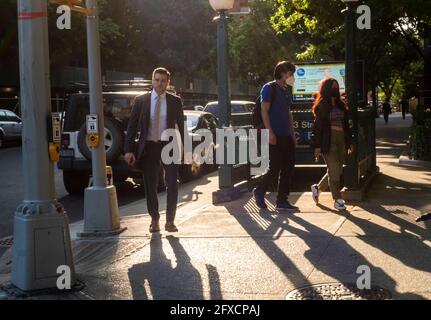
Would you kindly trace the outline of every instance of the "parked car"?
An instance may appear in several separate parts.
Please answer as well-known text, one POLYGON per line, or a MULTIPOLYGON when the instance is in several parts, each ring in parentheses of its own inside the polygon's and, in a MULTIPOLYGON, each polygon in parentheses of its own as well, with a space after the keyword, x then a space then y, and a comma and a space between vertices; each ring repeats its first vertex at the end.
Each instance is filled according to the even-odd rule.
POLYGON ((200 111, 203 111, 204 110, 204 106, 198 105, 191 105, 187 106, 184 106, 184 110, 200 111))
MULTIPOLYGON (((69 194, 82 194, 88 184, 92 169, 91 157, 92 153, 86 142, 86 116, 89 112, 89 98, 88 91, 80 90, 76 93, 70 94, 67 99, 63 128, 61 151, 58 167, 63 171, 63 179, 65 187, 69 194)), ((129 178, 142 181, 142 171, 128 165, 124 160, 124 142, 133 103, 135 97, 150 91, 152 86, 148 85, 139 87, 135 85, 127 86, 122 85, 118 88, 113 84, 108 88, 104 88, 103 96, 104 118, 105 129, 104 134, 107 164, 113 168, 114 184, 120 184, 129 178)), ((206 128, 211 126, 215 129, 217 125, 213 123, 217 121, 212 115, 191 111, 185 111, 189 130, 192 134, 200 128, 206 128)), ((195 165, 180 166, 180 179, 186 182, 202 173, 204 167, 195 165)), ((165 189, 163 168, 161 168, 159 190, 165 189)))
MULTIPOLYGON (((211 131, 212 135, 213 141, 216 141, 216 130, 218 127, 218 122, 215 116, 209 113, 200 111, 185 111, 184 114, 189 134, 193 139, 193 136, 199 135, 198 130, 205 129, 211 131)), ((201 164, 195 161, 190 165, 184 165, 180 166, 180 176, 184 182, 192 180, 198 177, 203 173, 210 170, 215 169, 216 166, 213 163, 209 164, 201 164)), ((197 140, 192 142, 193 149, 202 142, 197 140)), ((200 155, 204 157, 205 153, 200 155)))
MULTIPOLYGON (((231 122, 232 126, 251 126, 252 122, 252 113, 255 106, 255 102, 247 101, 231 101, 231 122)), ((221 111, 218 102, 210 102, 205 106, 204 111, 212 114, 216 117, 218 121, 220 121, 221 111)))
POLYGON ((0 148, 2 148, 6 142, 13 141, 20 141, 22 136, 22 122, 21 118, 11 111, 7 110, 0 109, 0 148))

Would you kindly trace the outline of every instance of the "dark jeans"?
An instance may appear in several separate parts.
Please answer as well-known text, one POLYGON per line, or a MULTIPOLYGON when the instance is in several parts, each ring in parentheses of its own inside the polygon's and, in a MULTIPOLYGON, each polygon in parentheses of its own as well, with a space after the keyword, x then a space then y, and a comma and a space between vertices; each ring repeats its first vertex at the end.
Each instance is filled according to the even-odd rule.
POLYGON ((388 124, 389 118, 389 113, 384 113, 384 119, 386 124, 388 124))
MULTIPOLYGON (((161 162, 161 151, 165 144, 152 142, 146 142, 145 150, 141 160, 141 167, 143 168, 144 176, 144 184, 147 201, 148 212, 152 218, 156 220, 160 219, 158 197, 159 174, 161 162)), ((178 200, 178 165, 174 164, 164 165, 167 190, 167 200, 166 221, 173 223, 175 219, 178 200)))
POLYGON ((293 139, 292 137, 285 137, 277 136, 277 145, 269 145, 269 168, 266 174, 263 176, 261 181, 257 188, 258 191, 265 192, 269 191, 272 184, 276 183, 279 179, 278 192, 278 196, 277 200, 287 200, 290 193, 290 187, 295 164, 295 149, 293 139))

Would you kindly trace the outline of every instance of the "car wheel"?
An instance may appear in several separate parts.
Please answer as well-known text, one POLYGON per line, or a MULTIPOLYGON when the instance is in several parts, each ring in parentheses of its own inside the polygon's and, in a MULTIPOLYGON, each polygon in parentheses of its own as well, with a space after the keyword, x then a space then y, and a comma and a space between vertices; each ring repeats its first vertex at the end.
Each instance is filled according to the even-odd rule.
POLYGON ((63 181, 66 191, 71 195, 81 195, 85 192, 83 191, 88 187, 89 183, 90 174, 88 172, 82 171, 63 170, 63 181))
MULTIPOLYGON (((106 154, 106 159, 107 163, 111 163, 119 158, 123 152, 124 141, 125 139, 124 133, 121 124, 115 120, 110 118, 105 118, 104 139, 106 154)), ((78 145, 79 149, 82 154, 87 160, 91 160, 92 154, 91 150, 87 144, 87 140, 86 123, 81 128, 78 137, 78 145)))

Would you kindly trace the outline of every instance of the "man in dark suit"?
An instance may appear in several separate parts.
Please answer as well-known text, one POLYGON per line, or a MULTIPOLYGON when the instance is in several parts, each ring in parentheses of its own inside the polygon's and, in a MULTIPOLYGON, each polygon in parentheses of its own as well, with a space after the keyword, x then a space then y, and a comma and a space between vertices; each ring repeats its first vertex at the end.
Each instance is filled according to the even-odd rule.
MULTIPOLYGON (((144 180, 144 185, 146 194, 148 211, 152 218, 150 229, 151 233, 160 232, 160 227, 159 221, 160 219, 157 191, 162 150, 169 142, 163 141, 163 132, 168 129, 175 129, 179 130, 182 145, 184 145, 184 115, 182 102, 180 98, 171 94, 166 91, 170 83, 170 74, 168 70, 164 68, 157 68, 153 73, 153 78, 152 80, 153 88, 152 92, 136 97, 134 104, 128 126, 125 145, 125 159, 129 165, 133 165, 137 162, 137 166, 143 170, 144 180), (136 139, 138 131, 140 132, 139 139, 136 147, 136 139)), ((167 205, 165 230, 169 232, 177 232, 178 230, 174 223, 178 198, 178 164, 164 164, 165 174, 167 189, 167 205)))

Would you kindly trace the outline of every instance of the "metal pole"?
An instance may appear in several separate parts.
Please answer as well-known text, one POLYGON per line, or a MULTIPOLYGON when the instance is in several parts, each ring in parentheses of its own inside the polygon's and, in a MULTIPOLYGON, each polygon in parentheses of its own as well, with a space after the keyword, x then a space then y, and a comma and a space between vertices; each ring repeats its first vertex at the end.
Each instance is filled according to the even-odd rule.
POLYGON ((62 266, 69 266, 71 273, 71 283, 74 284, 74 269, 69 230, 69 223, 63 207, 55 198, 54 165, 49 156, 47 121, 51 115, 48 32, 47 11, 47 0, 18 0, 18 12, 21 108, 23 121, 22 148, 24 199, 23 203, 16 209, 14 220, 14 236, 12 274, 12 283, 22 290, 29 291, 56 287, 57 279, 57 267, 62 266))
POLYGON ((104 139, 104 116, 102 92, 102 77, 100 47, 99 22, 97 0, 87 0, 86 3, 89 13, 87 16, 87 38, 88 58, 90 101, 90 113, 98 116, 100 141, 98 147, 92 150, 93 185, 85 190, 84 209, 84 232, 79 234, 80 237, 105 236, 120 233, 125 230, 120 228, 120 220, 116 190, 114 186, 107 186, 106 177, 106 153, 104 139))
POLYGON ((355 35, 355 7, 348 4, 346 12, 346 92, 349 105, 349 111, 350 121, 353 137, 353 146, 355 151, 352 155, 348 156, 346 172, 346 187, 349 189, 358 189, 360 182, 358 163, 358 156, 359 152, 358 147, 358 113, 356 75, 356 57, 355 50, 356 52, 355 35))
POLYGON ((103 188, 107 187, 105 170, 106 166, 106 156, 104 142, 104 115, 103 108, 102 85, 102 76, 100 50, 99 22, 98 15, 97 0, 87 0, 87 8, 91 10, 91 14, 87 18, 87 39, 88 57, 89 87, 90 109, 90 114, 97 114, 99 121, 99 134, 101 138, 101 142, 98 147, 92 150, 93 183, 94 186, 103 188))
MULTIPOLYGON (((228 20, 227 11, 220 11, 218 17, 216 18, 218 22, 217 33, 218 70, 218 103, 220 110, 220 126, 225 129, 230 128, 231 120, 231 102, 230 89, 229 70, 228 47, 228 20)), ((222 164, 219 169, 219 185, 220 189, 228 189, 233 187, 232 176, 232 165, 222 164)), ((225 161, 226 159, 226 154, 227 146, 225 142, 221 145, 225 150, 225 161)))
POLYGON ((219 107, 221 111, 221 126, 225 128, 230 127, 231 115, 231 111, 229 71, 228 46, 228 22, 227 11, 220 11, 220 14, 218 18, 217 40, 218 62, 218 95, 219 107))

